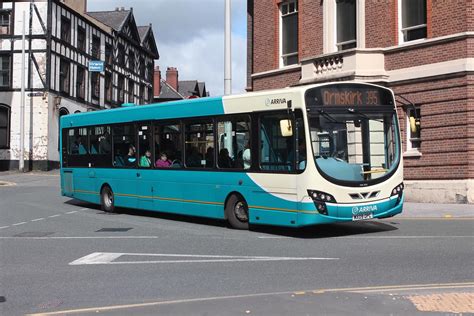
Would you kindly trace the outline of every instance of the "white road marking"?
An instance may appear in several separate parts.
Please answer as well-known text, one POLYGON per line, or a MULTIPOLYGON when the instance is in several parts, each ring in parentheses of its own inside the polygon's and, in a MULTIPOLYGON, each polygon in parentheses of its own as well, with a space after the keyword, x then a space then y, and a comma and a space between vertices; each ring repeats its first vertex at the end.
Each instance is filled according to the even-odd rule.
POLYGON ((0 228, 0 229, 9 228, 11 226, 3 226, 1 227, 0 228))
POLYGON ((18 223, 12 224, 12 226, 17 226, 22 225, 28 223, 26 222, 20 222, 18 223))
POLYGON ((44 220, 44 218, 39 218, 31 220, 31 222, 34 222, 44 220))
POLYGON ((77 212, 78 211, 71 211, 69 212, 64 213, 66 214, 73 214, 77 212))
POLYGON ((53 218, 61 216, 61 214, 54 214, 56 215, 48 216, 49 218, 53 218))
POLYGON ((80 211, 85 211, 90 209, 88 208, 84 208, 80 209, 80 211))
POLYGON ((69 265, 87 265, 110 264, 141 264, 174 263, 211 263, 234 262, 246 262, 269 261, 298 261, 321 260, 339 260, 339 258, 311 257, 280 257, 246 256, 211 255, 176 254, 154 254, 132 253, 106 253, 96 252, 71 262, 69 265), (158 257, 181 258, 194 258, 196 259, 164 260, 134 261, 113 261, 123 256, 137 256, 158 257))

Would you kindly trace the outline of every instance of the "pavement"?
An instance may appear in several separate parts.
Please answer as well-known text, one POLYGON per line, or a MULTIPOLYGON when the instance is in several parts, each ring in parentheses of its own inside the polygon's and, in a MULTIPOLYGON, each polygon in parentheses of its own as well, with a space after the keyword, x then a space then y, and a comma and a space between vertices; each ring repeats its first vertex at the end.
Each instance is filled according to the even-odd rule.
MULTIPOLYGON (((424 203, 420 203, 405 201, 403 213, 396 216, 398 217, 411 218, 411 217, 418 218, 474 218, 474 204, 446 204, 424 203)), ((7 185, 14 185, 18 182, 21 183, 28 180, 28 177, 35 176, 59 176, 59 169, 49 171, 37 171, 22 173, 15 171, 6 171, 0 172, 0 186, 7 185)))

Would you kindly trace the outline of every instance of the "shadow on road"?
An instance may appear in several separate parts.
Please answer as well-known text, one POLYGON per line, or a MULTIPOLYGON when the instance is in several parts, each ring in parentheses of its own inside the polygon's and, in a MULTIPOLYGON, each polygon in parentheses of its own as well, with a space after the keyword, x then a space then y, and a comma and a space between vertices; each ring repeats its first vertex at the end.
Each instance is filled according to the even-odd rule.
MULTIPOLYGON (((339 237, 378 233, 398 230, 396 222, 379 222, 375 220, 371 221, 347 222, 343 223, 316 225, 297 228, 257 225, 251 225, 250 231, 260 233, 276 236, 299 238, 307 239, 324 238, 339 237)), ((225 228, 229 226, 227 222, 223 220, 198 217, 166 213, 125 208, 117 208, 115 213, 108 213, 101 211, 100 206, 72 199, 64 203, 72 205, 80 207, 85 207, 93 210, 97 210, 97 214, 108 216, 122 214, 183 222, 195 224, 225 228)))

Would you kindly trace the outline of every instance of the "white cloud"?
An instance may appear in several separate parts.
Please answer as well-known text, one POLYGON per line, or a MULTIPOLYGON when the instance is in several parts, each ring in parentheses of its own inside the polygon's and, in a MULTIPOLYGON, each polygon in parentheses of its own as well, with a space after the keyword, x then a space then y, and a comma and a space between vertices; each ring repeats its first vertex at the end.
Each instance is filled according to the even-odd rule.
MULTIPOLYGON (((213 95, 222 95, 224 91, 224 57, 223 53, 224 47, 224 38, 223 34, 216 32, 210 32, 182 43, 173 43, 169 45, 164 44, 160 46, 160 50, 162 58, 158 61, 163 77, 165 77, 167 66, 177 66, 180 80, 194 80, 205 81, 207 90, 213 95)), ((233 59, 232 75, 233 79, 232 84, 233 93, 243 92, 246 85, 246 40, 235 36, 232 40, 233 52, 232 61, 233 59)))
MULTIPOLYGON (((166 68, 170 66, 178 68, 180 80, 197 80, 206 82, 206 88, 213 95, 222 95, 224 91, 224 0, 173 0, 88 0, 88 11, 113 10, 117 7, 133 8, 136 21, 138 25, 146 25, 152 23, 161 59, 155 63, 161 67, 163 77, 165 76, 166 68)), ((238 0, 232 0, 232 22, 233 26, 232 51, 232 67, 233 93, 243 92, 246 86, 246 1, 238 0)))

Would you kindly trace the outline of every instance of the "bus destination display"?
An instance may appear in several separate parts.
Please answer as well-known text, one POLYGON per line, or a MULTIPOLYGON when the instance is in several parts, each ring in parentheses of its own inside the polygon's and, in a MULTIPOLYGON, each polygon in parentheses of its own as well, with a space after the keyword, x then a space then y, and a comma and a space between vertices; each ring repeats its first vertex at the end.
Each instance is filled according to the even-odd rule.
POLYGON ((380 105, 380 94, 379 90, 375 89, 367 89, 347 88, 343 89, 325 88, 321 88, 322 101, 323 105, 328 106, 350 106, 373 105, 380 105))

